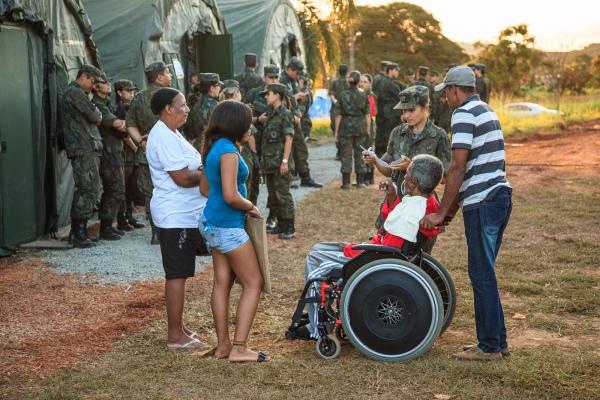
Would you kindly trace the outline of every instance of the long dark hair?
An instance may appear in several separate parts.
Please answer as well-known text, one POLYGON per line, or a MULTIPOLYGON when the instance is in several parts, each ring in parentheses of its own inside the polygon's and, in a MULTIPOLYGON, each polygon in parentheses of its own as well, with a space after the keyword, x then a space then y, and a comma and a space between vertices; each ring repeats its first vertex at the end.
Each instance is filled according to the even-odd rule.
POLYGON ((205 160, 213 145, 219 138, 226 138, 235 144, 240 142, 249 129, 252 122, 252 111, 247 105, 235 100, 225 100, 216 105, 209 118, 208 124, 204 132, 205 139, 202 154, 203 161, 205 160))

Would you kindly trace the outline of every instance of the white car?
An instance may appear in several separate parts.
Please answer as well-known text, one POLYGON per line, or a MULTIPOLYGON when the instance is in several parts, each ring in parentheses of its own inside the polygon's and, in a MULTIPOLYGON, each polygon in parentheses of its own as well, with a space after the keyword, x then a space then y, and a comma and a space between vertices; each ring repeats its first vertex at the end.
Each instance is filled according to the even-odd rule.
POLYGON ((541 105, 535 103, 525 102, 519 102, 507 104, 504 108, 507 114, 515 116, 535 116, 544 114, 551 115, 562 115, 563 113, 553 109, 549 109, 541 105))

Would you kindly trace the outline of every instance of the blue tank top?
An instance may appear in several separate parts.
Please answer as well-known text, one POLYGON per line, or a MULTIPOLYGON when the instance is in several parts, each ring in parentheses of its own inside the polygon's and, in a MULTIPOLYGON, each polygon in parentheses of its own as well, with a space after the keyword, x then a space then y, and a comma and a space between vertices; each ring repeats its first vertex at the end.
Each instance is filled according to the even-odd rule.
POLYGON ((215 226, 229 228, 244 228, 246 216, 246 212, 235 208, 226 203, 223 197, 221 170, 220 162, 222 154, 233 153, 238 155, 238 162, 237 185, 238 191, 245 199, 247 195, 246 181, 249 175, 249 171, 248 167, 241 156, 236 145, 226 138, 220 138, 214 143, 205 160, 205 171, 209 184, 209 194, 207 203, 204 212, 204 216, 207 222, 215 226))

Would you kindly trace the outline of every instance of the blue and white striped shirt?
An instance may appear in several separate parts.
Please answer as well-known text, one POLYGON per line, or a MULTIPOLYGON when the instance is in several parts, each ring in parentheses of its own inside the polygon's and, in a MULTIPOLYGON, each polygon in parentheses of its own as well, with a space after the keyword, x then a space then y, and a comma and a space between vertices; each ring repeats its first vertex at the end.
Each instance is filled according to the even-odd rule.
POLYGON ((454 111, 451 119, 452 141, 452 149, 464 149, 469 150, 465 176, 459 191, 459 204, 464 211, 479 207, 480 203, 490 197, 502 186, 511 187, 506 178, 505 167, 505 155, 503 133, 497 115, 485 102, 481 101, 478 95, 472 95, 461 106, 454 111))

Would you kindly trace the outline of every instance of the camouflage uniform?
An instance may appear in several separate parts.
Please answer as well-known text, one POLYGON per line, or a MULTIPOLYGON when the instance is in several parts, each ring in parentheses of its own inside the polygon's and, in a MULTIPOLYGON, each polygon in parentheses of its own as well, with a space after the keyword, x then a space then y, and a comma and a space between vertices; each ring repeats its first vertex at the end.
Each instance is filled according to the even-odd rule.
POLYGON ((99 220, 111 220, 115 218, 125 198, 124 167, 123 138, 127 136, 127 133, 122 133, 112 127, 113 122, 118 119, 108 97, 105 98, 95 95, 92 100, 94 104, 102 113, 102 122, 100 126, 100 131, 103 142, 103 151, 100 166, 100 175, 102 179, 103 189, 99 211, 99 220))
MULTIPOLYGON (((341 76, 331 82, 328 93, 330 96, 334 96, 337 101, 339 101, 342 91, 349 89, 349 85, 345 76, 341 76)), ((335 132, 335 121, 337 113, 337 105, 333 104, 330 110, 330 114, 331 126, 332 132, 335 132)))
MULTIPOLYGON (((133 99, 126 117, 126 123, 128 127, 137 128, 142 136, 146 134, 147 136, 160 117, 153 114, 150 107, 150 101, 153 93, 163 87, 151 82, 147 88, 137 93, 133 99)), ((139 165, 138 185, 140 192, 144 195, 146 212, 147 217, 151 225, 154 226, 150 210, 150 201, 152 197, 153 186, 146 156, 144 151, 138 151, 136 157, 136 161, 139 165)))
POLYGON ((447 102, 444 97, 443 91, 439 92, 434 92, 433 97, 432 103, 435 104, 432 111, 431 117, 435 125, 441 128, 446 132, 450 133, 451 129, 451 121, 452 111, 449 106, 447 102))
MULTIPOLYGON (((134 189, 131 184, 131 178, 133 175, 135 170, 138 166, 136 159, 136 153, 128 146, 124 145, 123 159, 124 163, 125 198, 120 208, 119 212, 126 212, 130 209, 134 199, 134 189)), ((122 102, 118 102, 116 107, 115 114, 119 119, 125 120, 127 112, 129 108, 129 103, 122 102)))
POLYGON ((489 99, 487 96, 488 95, 488 91, 486 82, 484 78, 485 77, 477 77, 476 80, 476 85, 475 90, 476 92, 479 96, 481 100, 487 103, 489 99))
POLYGON ((379 157, 384 152, 390 136, 390 131, 400 124, 400 113, 393 107, 398 103, 400 92, 405 88, 390 78, 386 76, 382 80, 379 87, 378 106, 377 130, 375 140, 375 152, 379 157))
POLYGON ((240 86, 240 90, 243 97, 249 90, 261 86, 263 82, 261 77, 255 73, 253 68, 245 68, 245 70, 242 74, 235 75, 234 79, 238 81, 240 86))
POLYGON ((187 121, 184 128, 184 132, 187 139, 193 143, 193 147, 202 155, 202 149, 204 142, 204 137, 203 132, 208 123, 208 120, 213 109, 218 103, 218 99, 207 95, 202 95, 199 100, 194 103, 190 110, 187 121))
POLYGON ((362 151, 360 147, 363 143, 364 139, 367 134, 367 126, 366 117, 370 112, 370 107, 367 94, 355 87, 342 91, 337 104, 337 110, 341 118, 339 131, 341 150, 341 173, 349 175, 352 171, 352 161, 354 156, 354 169, 357 176, 357 182, 362 184, 362 175, 366 172, 362 158, 362 151))
POLYGON ((62 98, 61 108, 65 149, 71 162, 75 187, 71 208, 71 219, 81 221, 86 221, 92 217, 94 210, 98 203, 101 185, 99 171, 100 156, 102 149, 102 140, 97 125, 102 120, 102 113, 89 99, 85 91, 75 82, 71 82, 64 91, 62 98))
POLYGON ((283 175, 280 174, 280 167, 282 163, 285 139, 286 135, 294 135, 295 130, 292 113, 282 104, 278 109, 269 108, 268 117, 263 130, 261 150, 261 168, 266 180, 269 198, 271 199, 271 212, 277 217, 278 221, 285 220, 293 220, 295 215, 294 201, 290 192, 290 173, 283 175))
POLYGON ((308 113, 311 106, 313 102, 312 94, 310 89, 307 84, 305 87, 299 90, 306 95, 305 99, 299 103, 299 107, 302 114, 301 121, 301 130, 303 138, 309 138, 312 127, 312 121, 308 113))

